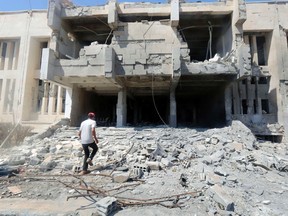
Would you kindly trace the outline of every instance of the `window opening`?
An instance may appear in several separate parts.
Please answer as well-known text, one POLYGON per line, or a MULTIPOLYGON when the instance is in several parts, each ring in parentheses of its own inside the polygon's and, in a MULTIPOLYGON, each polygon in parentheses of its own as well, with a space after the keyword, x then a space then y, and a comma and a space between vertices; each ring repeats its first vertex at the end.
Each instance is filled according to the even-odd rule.
POLYGON ((2 42, 0 48, 1 46, 1 57, 0 70, 4 70, 5 60, 7 48, 7 44, 6 42, 2 42))
POLYGON ((268 77, 259 77, 259 79, 258 83, 261 84, 268 84, 268 77))
POLYGON ((265 50, 266 40, 265 42, 265 37, 263 36, 260 36, 256 37, 257 50, 258 60, 258 65, 266 65, 266 60, 265 56, 266 56, 265 50))
POLYGON ((253 76, 251 78, 251 84, 256 84, 256 78, 257 77, 253 76))
POLYGON ((269 114, 269 104, 268 99, 263 99, 261 100, 262 110, 262 114, 269 114))
POLYGON ((247 101, 248 100, 244 99, 242 101, 242 106, 243 114, 247 114, 248 106, 247 105, 247 101))
POLYGON ((19 40, 8 40, 6 41, 0 41, 0 70, 13 70, 17 69, 18 57, 19 40))
POLYGON ((44 48, 48 48, 48 42, 41 42, 40 45, 40 53, 39 66, 39 70, 41 67, 42 60, 43 50, 44 48))

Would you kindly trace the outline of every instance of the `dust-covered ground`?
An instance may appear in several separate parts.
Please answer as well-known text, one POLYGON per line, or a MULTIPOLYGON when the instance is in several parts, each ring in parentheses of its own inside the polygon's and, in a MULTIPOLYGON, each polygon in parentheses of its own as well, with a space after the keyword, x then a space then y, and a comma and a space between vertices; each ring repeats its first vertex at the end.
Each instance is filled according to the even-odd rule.
POLYGON ((77 173, 82 166, 83 152, 77 136, 77 129, 65 126, 59 128, 51 136, 43 138, 36 135, 26 139, 23 143, 11 148, 2 148, 0 155, 0 215, 141 215, 262 215, 287 215, 288 209, 288 168, 287 143, 275 143, 257 140, 253 135, 250 130, 238 121, 234 121, 230 127, 209 129, 199 128, 168 128, 163 126, 155 127, 120 128, 108 127, 97 128, 97 135, 99 139, 99 149, 93 161, 94 165, 88 168, 92 173, 82 176, 77 173))

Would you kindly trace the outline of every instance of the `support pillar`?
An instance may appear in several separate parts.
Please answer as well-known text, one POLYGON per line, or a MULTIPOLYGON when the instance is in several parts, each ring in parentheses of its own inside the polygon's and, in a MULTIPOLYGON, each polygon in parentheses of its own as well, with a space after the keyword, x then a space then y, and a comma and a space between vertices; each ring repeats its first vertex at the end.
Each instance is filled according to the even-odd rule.
POLYGON ((256 77, 255 90, 256 106, 256 114, 262 114, 262 109, 261 98, 259 98, 259 77, 256 77))
POLYGON ((48 100, 49 92, 49 83, 46 81, 44 81, 44 95, 42 101, 41 114, 43 114, 47 113, 48 100))
POLYGON ((240 109, 241 105, 239 101, 241 100, 240 99, 238 90, 238 86, 239 87, 237 82, 236 82, 232 84, 232 94, 233 102, 234 114, 240 114, 241 112, 241 107, 240 109))
POLYGON ((51 115, 55 112, 56 95, 56 85, 52 83, 50 83, 50 87, 48 107, 48 114, 51 115))
POLYGON ((117 120, 116 125, 117 127, 121 127, 126 126, 127 120, 127 108, 126 99, 127 93, 125 89, 121 89, 118 93, 117 110, 117 120))
POLYGON ((231 85, 230 85, 226 87, 225 92, 225 107, 226 119, 226 123, 229 124, 232 122, 232 92, 231 85))
POLYGON ((175 88, 172 88, 170 91, 170 116, 169 121, 170 127, 177 127, 177 106, 175 96, 175 88))
POLYGON ((58 115, 62 114, 62 102, 63 98, 62 94, 63 88, 60 86, 58 86, 58 90, 57 101, 57 107, 56 111, 58 115))
POLYGON ((254 110, 253 101, 252 92, 251 77, 249 77, 251 76, 247 77, 246 84, 246 91, 247 107, 247 114, 254 114, 254 110))
POLYGON ((66 88, 65 104, 65 115, 64 113, 65 118, 71 118, 72 101, 72 88, 66 88))

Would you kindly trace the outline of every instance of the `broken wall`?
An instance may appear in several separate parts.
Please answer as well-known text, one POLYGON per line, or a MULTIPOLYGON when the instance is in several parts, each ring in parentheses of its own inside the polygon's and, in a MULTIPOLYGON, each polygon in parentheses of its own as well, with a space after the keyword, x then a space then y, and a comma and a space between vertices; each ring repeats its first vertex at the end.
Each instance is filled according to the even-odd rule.
POLYGON ((123 23, 119 24, 118 29, 114 33, 111 45, 115 51, 121 66, 119 69, 121 70, 120 75, 136 75, 161 74, 172 75, 172 60, 173 48, 181 46, 178 32, 171 27, 168 23, 157 21, 149 22, 145 20, 141 22, 129 23, 123 23))
MULTIPOLYGON (((284 10, 288 8, 286 3, 276 3, 247 3, 247 20, 243 25, 244 34, 247 34, 259 36, 263 36, 265 40, 263 46, 263 50, 267 63, 263 65, 259 65, 258 67, 262 74, 268 76, 269 81, 265 89, 259 89, 260 94, 265 94, 264 98, 268 99, 269 111, 269 115, 261 115, 260 121, 269 122, 274 118, 274 123, 278 122, 282 124, 286 121, 283 116, 286 112, 284 107, 282 106, 281 101, 283 102, 283 92, 280 88, 280 83, 283 78, 285 80, 285 74, 287 74, 287 41, 283 26, 287 26, 287 17, 285 20, 284 10)), ((257 48, 258 44, 254 42, 254 46, 257 48)), ((258 63, 256 60, 256 66, 258 63)))

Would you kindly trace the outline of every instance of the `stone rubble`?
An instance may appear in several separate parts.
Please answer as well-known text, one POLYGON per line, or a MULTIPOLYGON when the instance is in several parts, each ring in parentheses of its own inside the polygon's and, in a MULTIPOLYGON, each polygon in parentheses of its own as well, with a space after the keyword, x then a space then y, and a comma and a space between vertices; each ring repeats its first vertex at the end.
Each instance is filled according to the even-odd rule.
MULTIPOLYGON (((90 169, 92 174, 112 174, 112 181, 107 181, 105 186, 129 184, 132 180, 144 182, 133 189, 124 191, 121 196, 143 199, 168 196, 193 191, 198 192, 199 196, 194 197, 188 196, 176 202, 181 208, 163 210, 164 207, 156 205, 167 214, 194 215, 270 215, 285 215, 288 210, 288 168, 287 143, 273 143, 266 141, 258 141, 247 127, 238 121, 233 121, 232 125, 222 128, 207 129, 199 128, 167 128, 163 126, 152 127, 124 128, 102 127, 97 128, 97 135, 99 139, 99 149, 93 161, 94 165, 90 169)), ((0 168, 9 166, 10 168, 21 167, 27 172, 31 171, 35 175, 47 174, 76 173, 81 169, 83 157, 82 149, 77 136, 77 128, 62 126, 55 131, 50 137, 42 138, 29 137, 21 145, 8 149, 1 149, 0 160, 0 168)), ((39 190, 33 193, 32 187, 27 190, 21 187, 22 192, 16 195, 31 198, 39 197, 46 198, 54 197, 64 192, 66 188, 57 189, 56 185, 50 185, 49 191, 39 190)), ((103 215, 108 215, 113 211, 117 201, 112 197, 98 197, 95 208, 103 215)), ((145 214, 145 207, 128 207, 121 208, 115 215, 134 215, 136 210, 140 216, 145 214)), ((3 198, 16 196, 7 190, 7 185, 0 184, 0 197, 3 198)), ((100 183, 95 180, 89 183, 100 183)))

